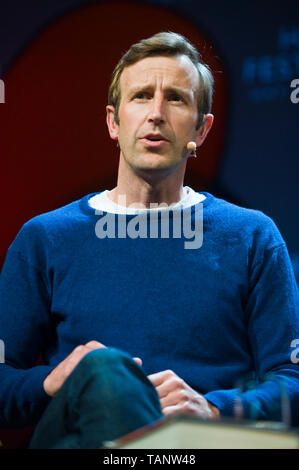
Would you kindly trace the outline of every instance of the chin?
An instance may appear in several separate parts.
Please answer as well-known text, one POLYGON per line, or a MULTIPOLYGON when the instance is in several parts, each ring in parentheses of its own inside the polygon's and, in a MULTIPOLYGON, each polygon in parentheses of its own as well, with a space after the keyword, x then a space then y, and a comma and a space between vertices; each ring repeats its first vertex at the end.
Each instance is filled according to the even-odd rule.
POLYGON ((170 175, 177 170, 178 164, 174 165, 173 163, 167 162, 166 161, 154 164, 149 164, 137 165, 133 167, 134 172, 146 181, 152 181, 160 179, 170 175))
POLYGON ((133 167, 138 171, 145 171, 152 172, 167 171, 171 170, 174 166, 172 162, 160 160, 155 159, 155 161, 149 161, 147 158, 146 161, 140 162, 139 162, 133 167))
POLYGON ((152 169, 164 169, 171 168, 179 163, 181 163, 173 156, 164 154, 156 152, 150 152, 136 156, 135 163, 137 167, 147 169, 145 168, 152 169))

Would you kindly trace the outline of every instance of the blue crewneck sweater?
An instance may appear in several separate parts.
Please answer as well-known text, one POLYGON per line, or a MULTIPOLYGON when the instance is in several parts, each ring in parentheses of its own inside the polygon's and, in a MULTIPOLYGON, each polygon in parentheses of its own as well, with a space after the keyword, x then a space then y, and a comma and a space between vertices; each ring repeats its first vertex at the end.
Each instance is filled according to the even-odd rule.
POLYGON ((299 367, 291 358, 291 342, 299 336, 298 293, 286 246, 274 222, 261 212, 242 208, 203 192, 207 199, 189 209, 178 209, 169 212, 169 238, 163 237, 161 229, 155 238, 144 235, 134 238, 117 236, 118 228, 134 224, 137 233, 143 217, 149 220, 150 215, 144 214, 134 220, 135 214, 115 217, 115 237, 99 238, 99 227, 105 228, 103 221, 106 213, 96 213, 87 202, 95 193, 56 210, 37 216, 25 224, 10 247, 2 270, 0 288, 0 338, 5 342, 5 364, 0 364, 0 427, 20 427, 36 423, 50 399, 43 390, 42 383, 47 374, 78 345, 94 340, 142 358, 145 373, 150 374, 167 369, 172 370, 219 408, 222 416, 233 416, 237 399, 242 398, 244 417, 257 417, 265 419, 279 419, 277 408, 282 390, 287 390, 290 402, 293 425, 299 425, 299 367), (196 218, 202 215, 198 208, 203 206, 203 237, 201 247, 187 250, 184 236, 175 237, 171 229, 178 216, 190 209, 193 227, 202 227, 196 218), (245 391, 241 388, 254 376, 257 383, 255 389, 245 391), (42 352, 44 364, 36 366, 36 361, 42 352))

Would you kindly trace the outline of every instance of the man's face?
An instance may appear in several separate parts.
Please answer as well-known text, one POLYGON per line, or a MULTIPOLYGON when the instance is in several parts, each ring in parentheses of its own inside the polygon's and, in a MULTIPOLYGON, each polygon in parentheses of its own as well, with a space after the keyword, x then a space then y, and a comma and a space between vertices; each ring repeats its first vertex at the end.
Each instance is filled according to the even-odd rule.
POLYGON ((120 79, 121 99, 119 109, 119 125, 114 121, 113 107, 107 106, 108 117, 107 121, 111 137, 118 140, 121 151, 121 155, 129 166, 136 172, 165 172, 173 171, 186 160, 187 153, 186 144, 190 141, 195 140, 198 133, 196 126, 198 118, 197 102, 199 85, 198 71, 188 57, 182 55, 173 57, 156 56, 146 58, 124 69, 120 79))

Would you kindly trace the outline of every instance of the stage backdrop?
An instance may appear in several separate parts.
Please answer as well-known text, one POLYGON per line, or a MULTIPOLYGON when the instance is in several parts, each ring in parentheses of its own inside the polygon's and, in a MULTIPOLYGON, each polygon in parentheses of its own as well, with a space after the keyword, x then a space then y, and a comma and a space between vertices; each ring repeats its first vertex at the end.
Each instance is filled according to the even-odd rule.
POLYGON ((186 183, 194 187, 207 189, 216 174, 222 151, 225 126, 227 119, 227 94, 224 68, 217 52, 205 35, 191 23, 170 10, 156 6, 111 3, 96 5, 78 9, 63 16, 49 25, 33 39, 9 68, 5 76, 6 102, 1 109, 1 118, 3 163, 5 177, 1 186, 2 197, 5 202, 2 219, 6 221, 1 233, 2 257, 15 234, 22 224, 32 216, 52 209, 90 192, 114 187, 116 183, 119 150, 108 134, 106 123, 107 92, 112 71, 123 53, 137 40, 163 30, 172 30, 187 36, 202 52, 203 59, 215 72, 215 96, 213 111, 218 117, 209 138, 199 152, 201 158, 189 159, 186 183), (155 24, 139 19, 156 17, 155 24))
POLYGON ((132 42, 161 30, 173 30, 183 33, 198 46, 215 73, 216 87, 214 108, 215 126, 203 147, 198 161, 190 161, 186 182, 198 189, 207 189, 219 196, 245 206, 262 210, 273 218, 286 240, 296 269, 299 257, 298 186, 299 35, 299 4, 296 0, 276 1, 223 1, 203 2, 195 0, 165 0, 130 2, 93 2, 86 0, 46 0, 40 1, 2 0, 0 6, 0 75, 5 85, 5 103, 0 103, 2 227, 0 238, 0 255, 2 260, 9 244, 25 220, 34 215, 66 203, 90 191, 96 191, 115 184, 118 153, 105 128, 105 110, 107 88, 112 70, 119 57, 132 42))

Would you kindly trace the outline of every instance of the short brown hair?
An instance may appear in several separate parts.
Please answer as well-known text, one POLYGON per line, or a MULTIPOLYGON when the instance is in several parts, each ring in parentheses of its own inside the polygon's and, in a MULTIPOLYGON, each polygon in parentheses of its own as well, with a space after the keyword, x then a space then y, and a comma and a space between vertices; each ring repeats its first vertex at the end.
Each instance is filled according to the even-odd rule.
POLYGON ((156 34, 149 38, 140 41, 132 45, 128 51, 123 55, 115 68, 113 72, 108 94, 108 104, 114 106, 115 112, 115 120, 119 125, 119 118, 118 114, 121 97, 120 84, 120 78, 124 68, 134 64, 140 60, 150 56, 167 56, 186 55, 190 59, 197 69, 199 76, 200 90, 198 98, 198 120, 197 127, 199 128, 203 121, 203 115, 211 112, 214 79, 209 67, 201 61, 201 57, 196 48, 182 35, 172 32, 162 32, 156 34))

